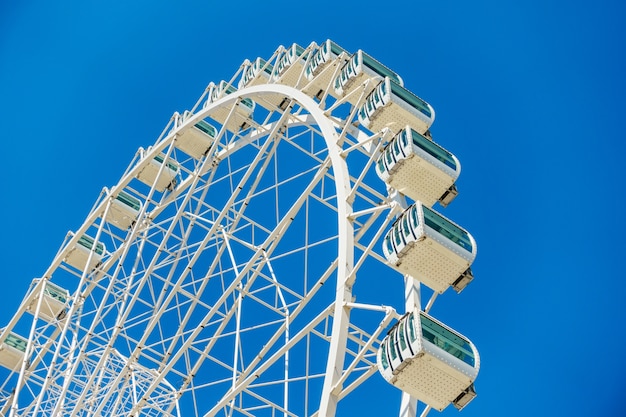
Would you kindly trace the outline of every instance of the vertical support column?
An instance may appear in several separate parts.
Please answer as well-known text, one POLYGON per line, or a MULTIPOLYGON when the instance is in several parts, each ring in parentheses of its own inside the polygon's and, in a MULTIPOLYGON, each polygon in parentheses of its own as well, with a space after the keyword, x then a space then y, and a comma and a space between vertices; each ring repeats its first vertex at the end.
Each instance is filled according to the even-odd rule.
MULTIPOLYGON (((406 312, 408 312, 421 309, 421 299, 420 282, 408 275, 404 275, 405 291, 405 306, 406 312)), ((417 414, 417 399, 413 398, 407 392, 402 392, 401 404, 400 408, 399 417, 415 417, 417 414)))

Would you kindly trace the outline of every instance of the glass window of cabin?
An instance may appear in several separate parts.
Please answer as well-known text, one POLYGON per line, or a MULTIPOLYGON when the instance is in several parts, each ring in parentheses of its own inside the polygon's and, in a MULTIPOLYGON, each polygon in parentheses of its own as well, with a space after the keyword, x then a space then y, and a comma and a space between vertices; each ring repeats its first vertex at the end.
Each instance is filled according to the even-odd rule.
POLYGON ((394 343, 392 335, 390 334, 388 338, 389 350, 392 361, 394 361, 396 360, 398 356, 396 350, 395 343, 394 343))
POLYGON ((379 90, 377 89, 375 89, 372 94, 374 103, 379 103, 381 102, 379 94, 379 90))
POLYGON ((121 190, 117 197, 115 198, 131 208, 138 211, 141 207, 140 202, 139 200, 122 191, 121 190))
POLYGON ((411 343, 414 343, 417 339, 415 332, 415 323, 414 314, 410 313, 408 317, 408 329, 409 339, 411 343))
POLYGON ((11 333, 10 333, 5 340, 5 342, 7 345, 12 347, 20 351, 24 352, 26 351, 27 341, 18 336, 11 333))
POLYGON ((379 172, 385 172, 384 155, 382 155, 378 158, 377 163, 377 164, 379 172))
POLYGON ((313 63, 313 67, 316 68, 320 65, 326 61, 325 58, 325 54, 320 52, 319 52, 313 57, 312 61, 313 63))
POLYGON ((472 252, 472 245, 470 241, 469 236, 465 231, 437 213, 424 206, 423 207, 425 223, 430 227, 442 235, 455 243, 467 251, 472 252))
POLYGON ((387 356, 387 350, 386 343, 383 343, 381 346, 381 364, 383 368, 383 370, 385 370, 389 368, 389 362, 387 356))
POLYGON ((418 206, 414 205, 410 208, 410 215, 412 223, 412 224, 414 231, 419 225, 419 220, 417 207, 418 206))
POLYGON ((400 84, 401 82, 399 76, 394 72, 378 61, 372 57, 367 54, 363 52, 362 55, 362 59, 363 65, 382 77, 388 77, 396 83, 400 84))
POLYGON ((348 70, 346 76, 346 80, 352 77, 356 76, 356 64, 353 64, 348 66, 348 70))
POLYGON ((388 233, 385 238, 384 243, 388 253, 393 253, 394 251, 394 250, 391 233, 388 233))
POLYGON ((46 283, 45 288, 45 293, 52 298, 64 303, 67 301, 67 292, 64 290, 50 283, 46 283))
POLYGON ((367 116, 365 109, 365 108, 363 105, 359 110, 359 116, 363 119, 365 119, 367 116))
POLYGON ((403 156, 403 154, 400 148, 399 144, 397 140, 393 140, 395 141, 392 141, 392 145, 394 153, 396 156, 396 161, 398 158, 403 156))
MULTIPOLYGON (((86 235, 84 235, 79 239, 78 244, 79 244, 88 249, 91 250, 93 246, 94 240, 90 237, 86 235)), ((96 254, 100 255, 103 254, 103 247, 102 243, 98 243, 95 250, 96 254)))
POLYGON ((406 129, 403 129, 398 136, 398 138, 401 142, 402 143, 402 147, 405 148, 408 146, 408 142, 407 133, 406 129))
POLYGON ((471 366, 475 366, 475 360, 470 343, 460 335, 447 329, 423 314, 420 317, 422 329, 422 337, 438 347, 471 366))
POLYGON ((211 137, 214 138, 216 134, 216 129, 210 124, 203 120, 200 120, 199 122, 195 124, 196 129, 197 128, 211 137))
POLYGON ((443 163, 456 171, 456 164, 454 159, 452 155, 447 151, 432 141, 426 138, 417 132, 411 129, 413 143, 423 150, 443 163))
MULTIPOLYGON (((175 164, 169 161, 168 160, 167 167, 173 171, 178 171, 178 165, 175 164)), ((164 155, 162 154, 155 156, 154 160, 158 161, 157 162, 162 164, 164 160, 164 155)))
POLYGON ((432 114, 429 107, 426 102, 408 90, 401 86, 395 83, 391 83, 391 87, 392 93, 425 115, 429 118, 431 118, 432 114))
POLYGON ((386 160, 388 167, 392 167, 395 162, 396 162, 394 158, 393 159, 392 149, 389 147, 386 148, 385 153, 386 160))
POLYGON ((220 85, 220 87, 224 92, 226 94, 230 94, 238 90, 233 86, 229 84, 226 84, 223 80, 220 85))
POLYGON ((338 56, 339 55, 343 52, 345 52, 346 51, 335 43, 331 41, 330 43, 331 45, 331 52, 334 54, 338 56))
POLYGON ((273 65, 268 63, 264 60, 263 59, 259 59, 260 64, 260 68, 264 68, 263 69, 267 74, 271 75, 273 69, 273 65))
MULTIPOLYGON (((90 236, 84 235, 79 239, 78 244, 90 250, 92 249, 94 241, 90 236)), ((96 246, 95 253, 99 255, 102 255, 104 251, 104 247, 102 243, 99 242, 96 246)))
POLYGON ((405 215, 403 215, 402 218, 402 222, 403 232, 404 234, 407 238, 412 235, 412 231, 411 228, 409 224, 409 216, 405 215))
POLYGON ((253 101, 249 98, 243 98, 241 101, 242 104, 247 107, 251 109, 255 106, 254 105, 253 101))
POLYGON ((404 243, 404 236, 403 238, 400 228, 401 230, 401 226, 400 224, 396 223, 393 230, 394 232, 396 247, 398 247, 404 243))
POLYGON ((252 71, 253 71, 251 67, 249 67, 244 74, 242 80, 244 86, 248 84, 250 81, 252 77, 252 71))
POLYGON ((398 327, 397 331, 400 348, 403 352, 407 347, 405 337, 405 330, 404 321, 401 321, 398 327))

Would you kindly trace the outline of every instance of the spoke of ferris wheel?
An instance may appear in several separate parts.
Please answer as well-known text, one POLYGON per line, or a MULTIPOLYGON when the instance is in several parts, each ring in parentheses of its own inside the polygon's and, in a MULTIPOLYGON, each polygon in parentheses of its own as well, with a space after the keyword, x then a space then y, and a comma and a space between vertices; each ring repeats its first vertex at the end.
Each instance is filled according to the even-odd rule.
MULTIPOLYGON (((277 138, 274 142, 271 152, 267 152, 264 164, 263 164, 250 189, 246 196, 242 201, 240 208, 231 224, 231 229, 235 229, 238 223, 243 217, 244 211, 248 206, 249 201, 253 196, 262 176, 261 173, 265 172, 270 161, 270 156, 273 155, 277 148, 280 138, 277 138)), ((182 328, 190 317, 195 307, 196 301, 195 299, 193 303, 187 310, 186 316, 179 327, 182 328)), ((221 257, 224 248, 220 246, 219 252, 212 264, 207 275, 210 275, 217 264, 217 260, 221 257)), ((172 352, 177 341, 182 336, 179 332, 171 342, 167 352, 172 352)), ((228 202, 223 212, 225 214, 227 210, 232 204, 232 202, 228 202)), ((202 284, 203 288, 208 282, 208 280, 204 280, 202 284)), ((220 223, 219 219, 212 224, 215 226, 220 223)), ((244 186, 242 181, 237 189, 240 189, 244 186)), ((207 234, 212 234, 211 229, 207 234)), ((220 231, 225 235, 225 230, 220 231)), ((249 172, 253 171, 252 166, 249 172)), ((270 137, 274 136, 274 131, 270 137)), ((264 152, 260 152, 259 156, 263 153, 264 152)), ((200 293, 203 291, 200 288, 200 293)))
MULTIPOLYGON (((191 182, 195 181, 196 178, 201 177, 211 170, 214 162, 227 159, 232 154, 253 142, 262 137, 275 135, 280 127, 286 123, 289 125, 297 122, 287 113, 284 113, 280 119, 267 125, 261 126, 244 136, 238 136, 236 141, 231 142, 215 153, 215 156, 207 157, 200 167, 197 168, 197 172, 193 175, 183 180, 179 186, 168 195, 164 202, 149 213, 149 218, 156 218, 168 205, 167 203, 174 201, 182 192, 187 192, 191 182)), ((217 145, 220 134, 208 152, 208 155, 213 155, 217 145)), ((196 119, 196 115, 191 119, 187 123, 191 124, 196 119)), ((214 175, 215 171, 214 169, 211 174, 214 175)))
MULTIPOLYGON (((369 249, 366 250, 369 251, 369 249)), ((357 182, 358 182, 358 181, 357 180, 357 182)), ((374 238, 374 240, 375 240, 375 239, 374 238)))
POLYGON ((235 388, 231 388, 214 407, 204 414, 204 417, 213 417, 218 411, 224 407, 237 395, 252 383, 289 350, 305 336, 318 324, 332 313, 334 306, 331 304, 309 323, 304 327, 277 351, 259 366, 255 370, 254 375, 248 376, 240 375, 239 379, 240 381, 235 388))
MULTIPOLYGON (((83 342, 83 350, 87 352, 87 346, 91 339, 91 336, 95 334, 92 330, 94 329, 98 321, 99 320, 92 320, 92 324, 83 342)), ((105 349, 105 351, 100 360, 101 364, 105 360, 110 350, 113 343, 112 341, 105 349)), ((68 379, 73 378, 75 373, 77 369, 78 361, 74 361, 73 366, 69 374, 68 379)), ((93 374, 87 383, 87 387, 92 384, 97 374, 93 374)), ((131 298, 130 303, 133 304, 136 300, 137 296, 140 291, 136 291, 135 296, 131 298)), ((79 403, 83 401, 87 391, 85 390, 81 395, 79 399, 79 403)), ((109 292, 110 288, 114 285, 115 279, 112 279, 107 290, 107 294, 109 292)), ((65 387, 61 397, 65 395, 66 390, 65 387)), ((99 315, 102 311, 100 307, 98 310, 97 310, 99 315)), ((165 245, 165 239, 161 244, 161 245, 165 245)), ((142 239, 142 245, 146 242, 142 239)), ((126 244, 125 247, 129 247, 126 244)), ((172 223, 173 228, 174 223, 172 223)), ((171 233, 171 229, 169 232, 171 233)), ((118 329, 119 332, 119 326, 118 329)))
MULTIPOLYGON (((115 251, 107 261, 106 263, 109 264, 113 263, 120 258, 124 258, 129 248, 129 245, 123 245, 121 250, 115 251)), ((87 296, 94 287, 97 279, 93 279, 89 286, 88 286, 81 292, 81 296, 87 296)), ((51 266, 45 276, 51 275, 53 269, 57 267, 63 257, 57 255, 57 259, 51 266)), ((48 375, 42 387, 42 391, 46 390, 48 382, 51 380, 51 373, 54 369, 54 365, 49 367, 48 375)), ((132 241, 139 228, 134 226, 129 237, 127 237, 127 241, 132 241)), ((75 308, 78 306, 78 303, 73 303, 71 307, 68 316, 73 317, 75 308)), ((90 222, 86 221, 82 228, 75 234, 78 236, 82 235, 81 231, 89 226, 90 222)), ((84 272, 78 287, 79 289, 83 287, 83 283, 87 277, 85 272, 84 272)), ((64 337, 69 321, 66 321, 66 323, 61 334, 61 339, 64 337)), ((58 354, 56 351, 51 361, 53 365, 58 359, 58 354)), ((110 199, 106 204, 103 215, 102 215, 104 219, 110 203, 110 199)), ((119 266, 118 264, 112 277, 114 280, 119 271, 119 266)), ((41 399, 39 398, 35 407, 35 414, 38 410, 40 405, 41 399)), ((110 292, 113 281, 111 281, 111 284, 105 293, 105 295, 110 292)), ((146 199, 150 199, 150 197, 155 190, 152 190, 146 199)), ((97 238, 102 228, 102 224, 98 230, 97 238)), ((109 268, 103 267, 102 270, 106 270, 109 268)), ((141 208, 145 211, 145 206, 141 208)), ((77 299, 76 294, 73 299, 77 299)), ((96 209, 96 213, 100 211, 96 209)), ((100 308, 104 307, 102 304, 100 308)))
MULTIPOLYGON (((162 242, 160 248, 164 245, 168 237, 171 233, 175 223, 175 221, 173 221, 162 242)), ((145 273, 146 275, 150 274, 156 260, 156 257, 148 269, 145 273)), ((191 197, 192 193, 191 191, 185 196, 184 206, 191 197)), ((136 301, 137 297, 136 295, 140 293, 136 290, 135 295, 131 301, 131 306, 136 301)), ((189 189, 193 189, 198 180, 196 176, 196 180, 193 184, 189 185, 189 189)), ((84 401, 85 394, 88 390, 85 390, 79 401, 84 401)), ((93 383, 94 374, 88 383, 88 385, 93 383)), ((88 337, 84 342, 85 346, 89 342, 88 337)), ((181 215, 181 211, 177 213, 177 219, 181 215)), ((92 326, 95 325, 96 321, 94 319, 92 326)), ((107 356, 103 355, 102 360, 107 356)), ((117 337, 117 333, 112 336, 117 337)), ((88 334, 93 334, 93 332, 89 332, 88 334)), ((130 311, 129 307, 126 312, 130 311)), ((112 345, 112 341, 111 343, 108 345, 112 345)), ((144 244, 144 241, 141 242, 144 244)), ((108 349, 107 352, 108 354, 108 349)))
MULTIPOLYGON (((27 367, 27 358, 31 356, 33 349, 34 342, 33 337, 35 333, 37 321, 33 319, 29 334, 29 339, 24 354, 24 359, 21 363, 17 382, 17 386, 22 386, 25 382, 25 371, 27 367)), ((17 411, 18 405, 19 391, 17 391, 10 402, 11 406, 9 415, 10 417, 14 416, 17 411)), ((34 314, 35 318, 39 315, 44 298, 43 293, 45 286, 41 285, 40 295, 39 296, 34 314)))
MULTIPOLYGON (((275 130, 270 136, 255 158, 255 159, 242 179, 238 187, 233 193, 215 222, 211 229, 206 235, 203 241, 190 262, 191 265, 199 258, 202 253, 202 249, 215 234, 218 230, 218 225, 225 216, 227 212, 238 196, 240 191, 244 188, 244 184, 250 179, 256 167, 266 155, 265 153, 271 145, 277 143, 272 138, 278 130, 278 124, 275 130)), ((138 343, 138 347, 142 346, 150 333, 156 324, 162 312, 163 307, 161 307, 158 312, 154 315, 142 338, 138 343)), ((117 337, 122 329, 120 325, 112 334, 108 346, 112 346, 117 337)), ((175 296, 175 291, 170 291, 162 306, 168 305, 169 300, 175 296)), ((135 359, 140 352, 135 347, 135 352, 129 357, 129 362, 135 359)), ((184 273, 179 278, 179 283, 184 280, 190 268, 186 268, 184 273)), ((131 310, 129 307, 122 317, 121 322, 125 321, 131 310)), ((149 274, 156 261, 156 256, 152 261, 146 273, 149 274)), ((140 291, 135 291, 133 298, 133 304, 138 298, 140 291)), ((85 397, 88 390, 84 390, 81 396, 81 402, 85 402, 85 397)), ((100 360, 101 362, 105 360, 106 355, 111 348, 107 347, 107 350, 100 360)), ((190 190, 186 195, 186 200, 191 199, 192 193, 190 190)), ((106 398, 101 403, 100 409, 106 402, 106 398)), ((93 384, 93 375, 88 385, 93 384)), ((161 378, 157 378, 156 382, 160 383, 161 378)), ((260 177, 256 177, 257 183, 260 177)), ((174 225, 173 221, 170 229, 174 225)), ((161 244, 165 243, 165 238, 161 244)), ((72 416, 76 413, 75 409, 72 416)), ((179 284, 173 287, 177 288, 179 284)), ((183 203, 183 207, 187 203, 183 203)), ((122 376, 118 376, 118 380, 122 376)), ((95 411, 100 413, 100 410, 95 411)))
MULTIPOLYGON (((46 388, 52 377, 52 372, 56 369, 54 365, 59 358, 60 348, 57 348, 54 353, 51 362, 45 381, 42 388, 42 392, 46 388)), ((74 301, 69 310, 69 316, 71 317, 82 307, 80 303, 74 301)), ((70 325, 71 320, 66 320, 61 331, 60 340, 64 339, 70 325)), ((82 274, 78 288, 79 289, 86 284, 88 278, 87 271, 87 267, 82 274)), ((106 216, 111 203, 109 199, 106 203, 103 216, 106 216)), ((38 410, 41 402, 41 395, 37 399, 35 407, 35 414, 38 410)), ((95 239, 97 240, 102 230, 102 225, 99 226, 95 239)), ((88 264, 95 251, 91 251, 86 264, 88 264)), ((67 384, 63 388, 61 396, 67 388, 67 384)), ((70 349, 69 355, 73 355, 74 350, 70 349)), ((56 263, 61 263, 60 259, 58 259, 56 263)), ((78 299, 75 294, 74 300, 78 299)), ((82 229, 87 229, 84 225, 82 229)), ((58 254, 56 258, 61 258, 58 254)))
MULTIPOLYGON (((283 323, 268 340, 263 346, 262 350, 256 355, 247 368, 239 373, 239 380, 247 376, 251 373, 267 354, 275 345, 278 340, 282 337, 285 331, 287 321, 291 322, 296 319, 302 310, 314 299, 317 292, 321 289, 337 268, 338 260, 335 259, 317 281, 312 285, 311 290, 307 293, 296 307, 284 321, 283 323)), ((196 374, 202 365, 202 361, 207 354, 211 347, 207 347, 202 356, 203 359, 198 361, 190 371, 190 374, 196 374)), ((185 391, 189 385, 193 383, 193 379, 189 378, 184 381, 179 389, 179 393, 185 391)), ((166 411, 171 411, 173 404, 166 411)), ((200 385, 195 388, 202 388, 200 385)), ((214 333, 219 334, 219 330, 214 333)))
MULTIPOLYGON (((317 184, 317 180, 314 180, 313 182, 313 186, 316 182, 317 184)), ((306 196, 306 192, 304 195, 306 196)), ((311 189, 313 188, 312 186, 311 189)), ((326 168, 327 168, 327 167, 326 166, 326 168)), ((321 177, 321 176, 320 175, 320 177, 321 177)), ((310 191, 309 190, 309 192, 310 192, 310 191)))
MULTIPOLYGON (((328 158, 316 175, 276 226, 272 232, 251 257, 239 274, 224 291, 218 300, 201 321, 203 323, 208 323, 232 292, 236 290, 243 278, 258 264, 251 275, 247 277, 248 281, 242 291, 248 292, 263 266, 267 264, 268 259, 294 218, 296 214, 307 199, 314 188, 323 177, 330 166, 330 162, 328 158)), ((170 358, 167 364, 163 363, 164 367, 160 370, 162 376, 170 371, 183 353, 191 344, 200 332, 202 328, 196 328, 185 342, 170 358)), ((133 408, 132 414, 141 409, 145 403, 145 399, 155 388, 159 381, 155 380, 144 394, 142 401, 133 408)), ((214 337, 203 351, 197 366, 200 366, 218 339, 214 337)), ((232 308, 227 318, 222 321, 216 333, 221 332, 234 312, 232 308)))

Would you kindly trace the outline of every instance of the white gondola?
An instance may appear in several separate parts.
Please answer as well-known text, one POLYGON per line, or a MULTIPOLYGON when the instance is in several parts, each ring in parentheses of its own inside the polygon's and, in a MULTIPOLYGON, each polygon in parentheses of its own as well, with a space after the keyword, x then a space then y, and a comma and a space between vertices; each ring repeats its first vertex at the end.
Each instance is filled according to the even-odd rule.
POLYGON ((450 203, 457 194, 454 183, 460 174, 461 166, 457 158, 452 154, 434 142, 407 126, 398 133, 387 145, 379 157, 376 164, 376 172, 381 179, 398 191, 414 200, 418 200, 431 207, 437 200, 444 206, 450 203))
POLYGON ((305 76, 308 82, 302 91, 311 96, 321 98, 326 91, 334 97, 338 97, 333 87, 334 76, 339 66, 343 66, 348 59, 350 54, 341 47, 329 39, 320 45, 311 58, 305 69, 305 76))
POLYGON ((246 65, 242 72, 241 78, 238 84, 238 89, 263 84, 267 84, 270 80, 273 70, 273 65, 260 57, 246 65))
POLYGON ((165 158, 164 153, 156 156, 145 165, 137 175, 137 179, 149 186, 154 185, 155 189, 160 192, 164 192, 166 189, 173 190, 176 186, 178 182, 178 174, 180 169, 179 164, 171 159, 168 159, 167 163, 163 166, 165 158), (161 173, 159 176, 159 170, 161 173))
POLYGON ((434 121, 435 117, 434 109, 426 102, 405 88, 397 84, 387 77, 372 91, 358 111, 358 120, 365 127, 374 132, 378 132, 386 127, 396 131, 408 125, 421 134, 426 133, 434 121))
POLYGON ((274 72, 272 77, 275 82, 293 87, 297 85, 299 80, 305 81, 305 77, 302 74, 312 49, 316 47, 316 43, 312 43, 309 47, 304 48, 294 43, 291 47, 287 48, 280 57, 274 69, 274 72))
POLYGON ((476 256, 477 248, 474 238, 465 230, 446 218, 427 207, 418 201, 403 212, 394 223, 383 240, 383 252, 389 264, 401 272, 410 275, 438 293, 442 293, 450 286, 460 293, 473 278, 470 267, 476 256))
MULTIPOLYGON (((273 65, 261 58, 257 58, 256 60, 246 65, 238 85, 239 89, 251 86, 269 83, 272 81, 273 65)), ((269 110, 275 110, 277 107, 284 110, 289 102, 287 98, 281 95, 275 94, 265 94, 255 99, 255 103, 260 105, 269 110)))
POLYGON ((142 206, 140 200, 121 190, 112 201, 106 217, 106 221, 118 227, 123 230, 130 228, 136 221, 142 206))
POLYGON ((414 311, 403 316, 382 341, 377 354, 377 366, 384 379, 398 388, 437 410, 441 411, 452 403, 459 411, 476 396, 473 384, 479 371, 480 360, 478 352, 474 344, 462 335, 426 314, 422 312, 414 311))
POLYGON ((98 242, 94 248, 94 239, 84 234, 77 242, 76 245, 69 250, 64 260, 67 264, 71 265, 80 270, 93 271, 101 262, 104 256, 106 248, 102 242, 98 242), (90 254, 92 254, 89 264, 87 264, 90 254))
MULTIPOLYGON (((366 95, 372 91, 379 81, 387 77, 395 83, 401 86, 403 85, 403 81, 400 76, 372 57, 359 49, 344 65, 335 80, 334 85, 335 94, 339 97, 346 96, 362 85, 366 80, 371 79, 373 80, 364 91, 366 95)), ((356 94, 349 97, 348 101, 354 105, 359 98, 360 94, 356 94)))
MULTIPOLYGON (((200 159, 205 155, 213 143, 217 134, 217 130, 214 126, 203 120, 200 120, 194 125, 181 128, 177 135, 175 143, 175 147, 196 159, 200 159)), ((188 111, 183 112, 183 122, 193 115, 188 111)))
MULTIPOLYGON (((249 121, 255 107, 255 102, 248 98, 243 98, 238 101, 231 116, 226 124, 227 117, 231 114, 231 106, 221 106, 215 109, 210 113, 210 117, 226 127, 226 129, 232 132, 236 132, 240 130, 249 127, 249 121)), ((220 83, 211 85, 207 101, 204 103, 204 107, 224 97, 229 94, 233 93, 238 90, 233 86, 222 80, 220 83)))
MULTIPOLYGON (((56 320, 62 320, 66 315, 68 303, 70 296, 69 291, 46 280, 44 284, 43 293, 43 299, 40 305, 39 317, 49 322, 56 320)), ((40 294, 40 290, 34 285, 32 285, 33 290, 29 294, 25 303, 27 311, 33 314, 35 314, 40 294)))
MULTIPOLYGON (((27 339, 24 338, 12 332, 4 336, 4 340, 0 344, 0 365, 8 369, 15 371, 19 371, 24 358, 27 346, 27 339)), ((3 333, 1 330, 0 334, 3 333)))

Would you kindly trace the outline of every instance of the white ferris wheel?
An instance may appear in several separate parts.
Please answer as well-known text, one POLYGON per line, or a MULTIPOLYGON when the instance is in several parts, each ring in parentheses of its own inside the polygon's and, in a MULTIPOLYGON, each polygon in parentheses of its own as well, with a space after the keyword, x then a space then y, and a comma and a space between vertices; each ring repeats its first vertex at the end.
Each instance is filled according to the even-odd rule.
POLYGON ((435 117, 432 107, 404 87, 402 78, 361 50, 351 54, 329 40, 319 45, 279 47, 269 59, 246 60, 230 80, 210 84, 191 110, 175 114, 152 146, 140 148, 117 184, 104 188, 81 227, 68 233, 48 269, 33 281, 19 308, 0 331, 0 416, 321 416, 350 415, 349 398, 359 398, 361 388, 374 379, 385 380, 403 391, 396 408, 404 417, 452 406, 461 409, 475 396, 474 383, 481 360, 471 341, 428 314, 437 296, 451 287, 459 293, 473 278, 470 267, 477 250, 471 234, 431 208, 449 204, 457 193, 454 183, 461 171, 458 159, 432 140, 429 129, 435 117), (360 285, 391 282, 403 295, 403 305, 384 305, 375 300, 357 301, 360 285), (424 308, 420 301, 420 283, 433 290, 424 308))

